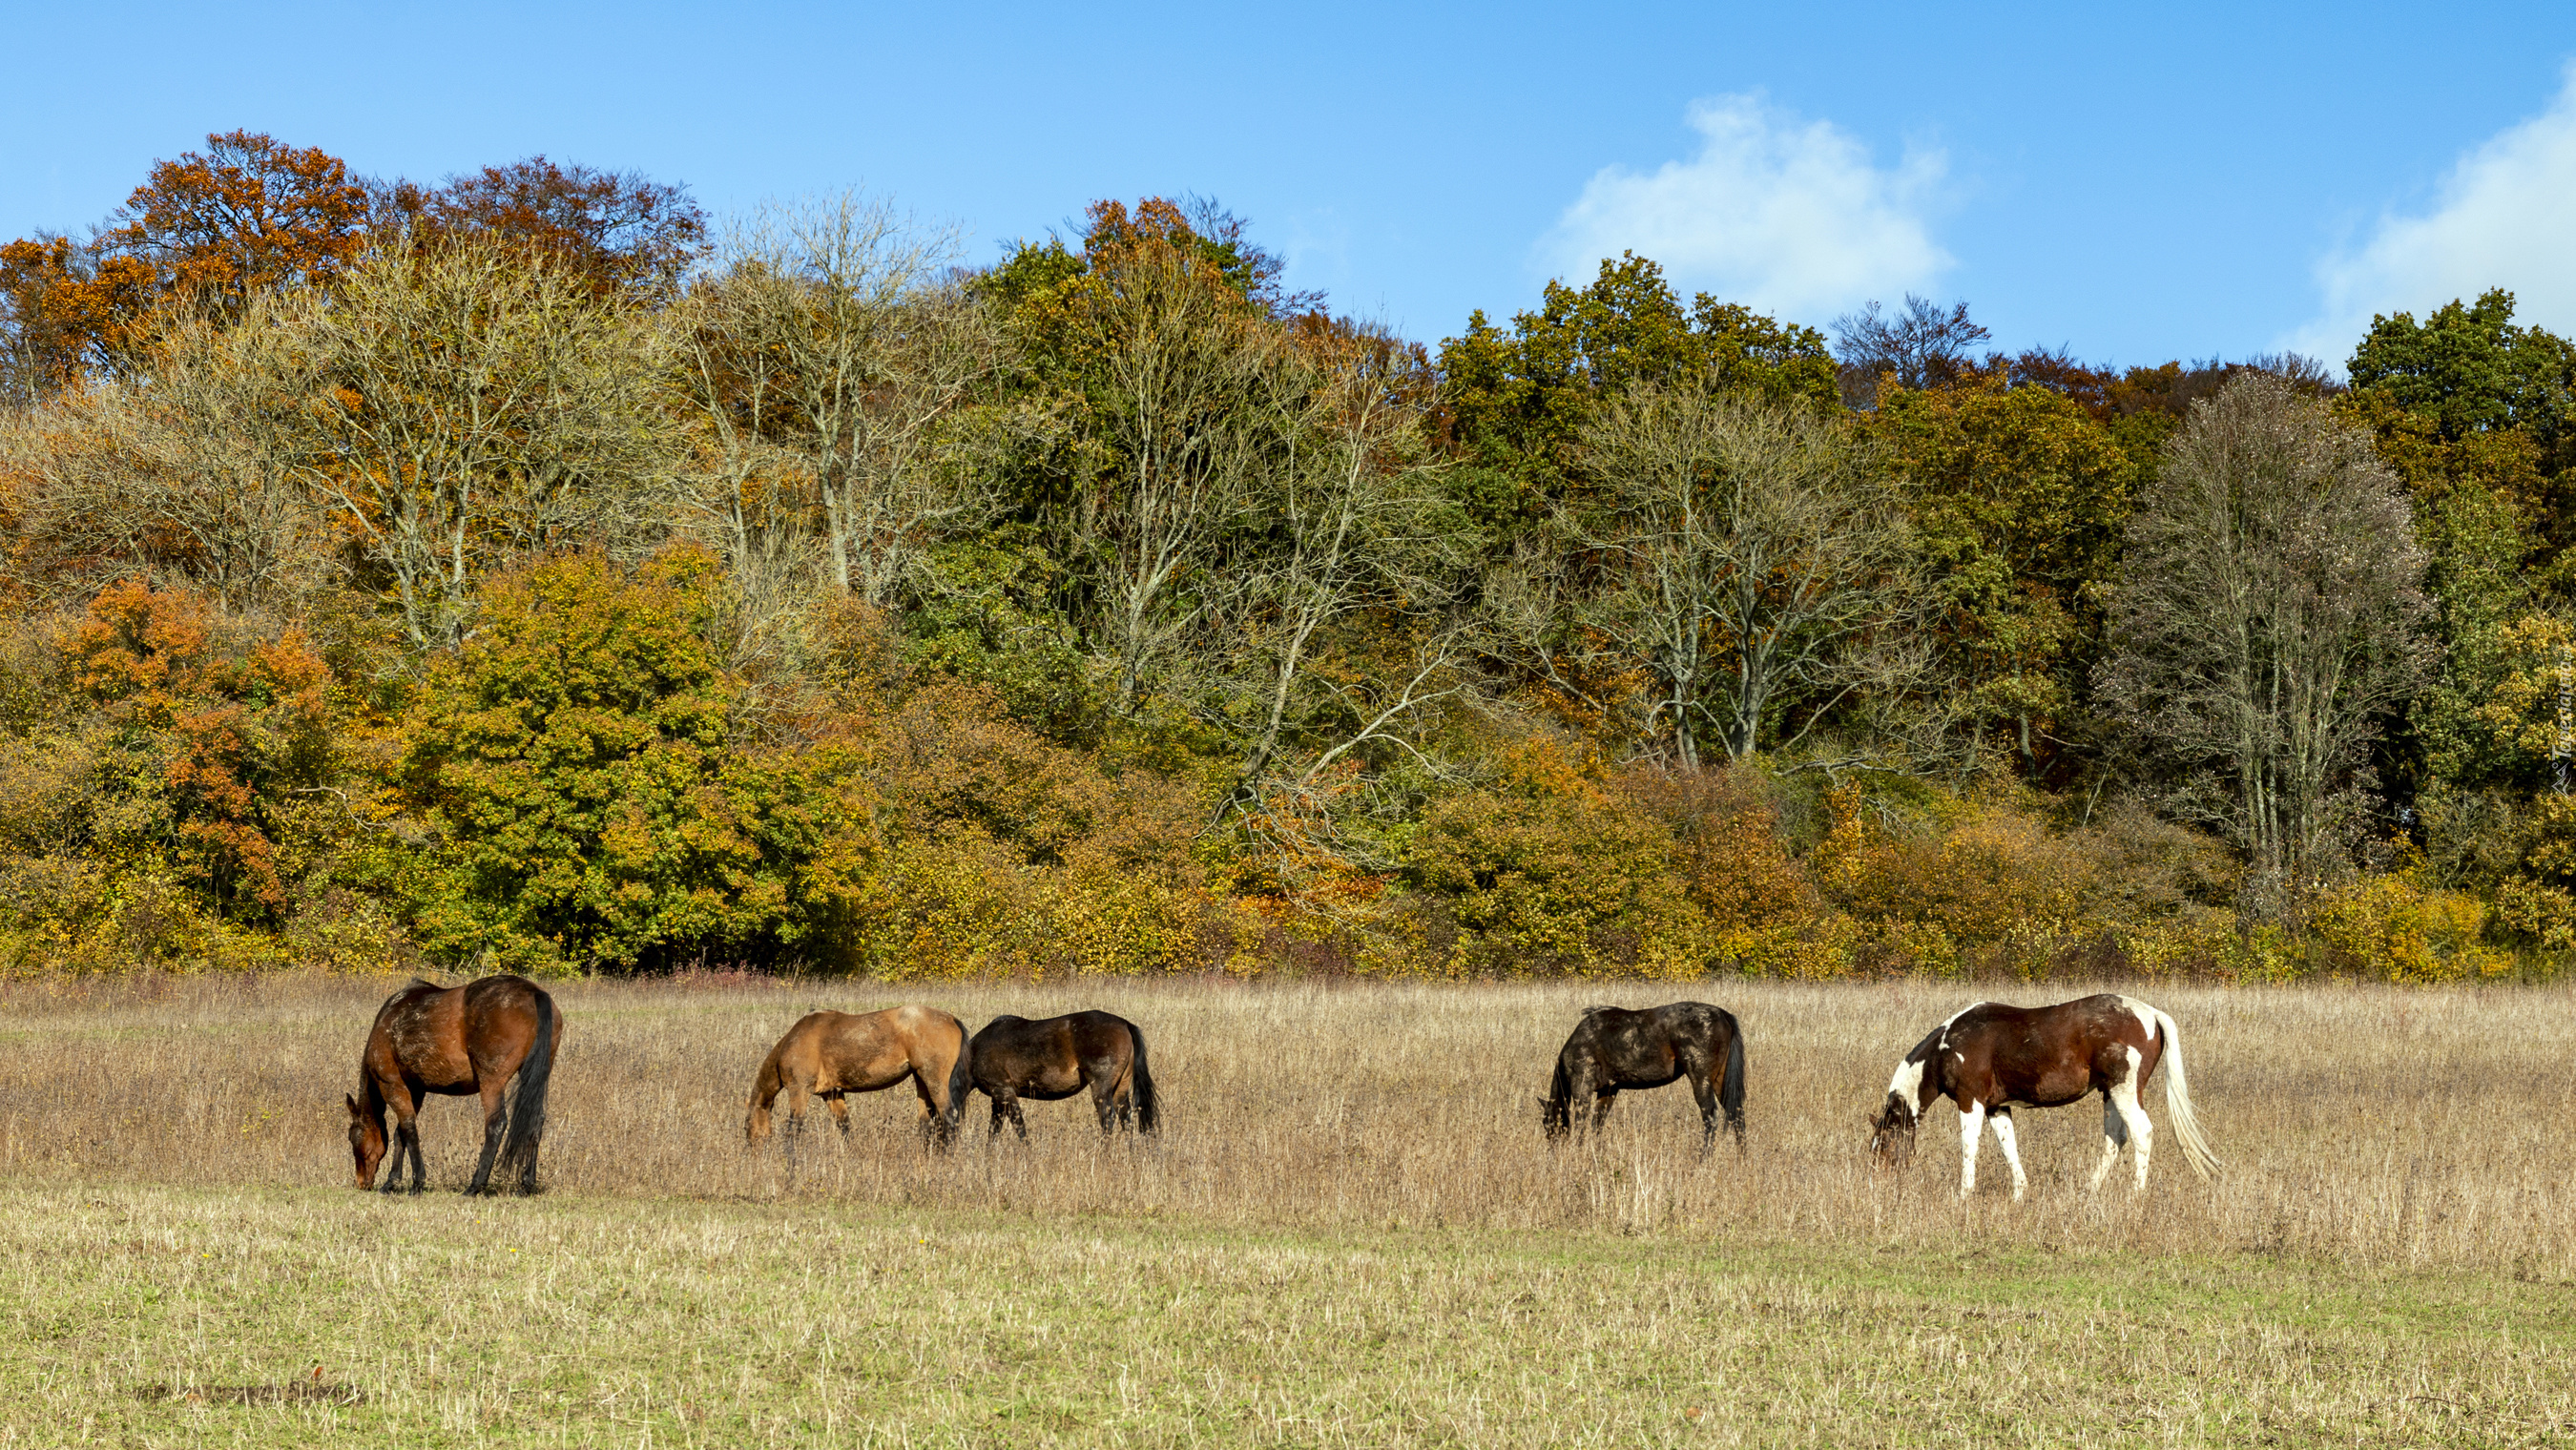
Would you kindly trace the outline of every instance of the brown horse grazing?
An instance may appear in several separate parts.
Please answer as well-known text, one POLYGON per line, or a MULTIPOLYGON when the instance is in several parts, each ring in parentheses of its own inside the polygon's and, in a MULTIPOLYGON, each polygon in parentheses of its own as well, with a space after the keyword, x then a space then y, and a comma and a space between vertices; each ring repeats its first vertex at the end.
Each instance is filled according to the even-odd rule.
POLYGON ((1542 1126, 1547 1138, 1555 1141, 1584 1126, 1578 1104, 1588 1099, 1594 1104, 1589 1126, 1596 1129, 1605 1120, 1619 1090, 1661 1087, 1688 1075, 1703 1118, 1703 1153, 1713 1144, 1721 1108, 1741 1150, 1744 1138, 1745 1047, 1739 1024, 1729 1012, 1705 1003, 1681 1002, 1639 1011, 1591 1006, 1561 1049, 1550 1094, 1543 1102, 1542 1126))
POLYGON ((864 1014, 818 1011, 800 1020, 771 1050, 755 1078, 746 1126, 747 1142, 756 1146, 771 1134, 771 1104, 782 1090, 788 1095, 788 1128, 800 1132, 808 1095, 821 1096, 845 1136, 851 1127, 845 1093, 878 1091, 911 1079, 921 1100, 923 1133, 943 1149, 952 1139, 970 1080, 968 1036, 960 1020, 944 1012, 915 1004, 864 1014))
POLYGON ((1141 1031, 1122 1018, 1101 1011, 1085 1011, 1037 1021, 1006 1015, 993 1020, 975 1036, 972 1046, 973 1086, 991 1098, 993 1134, 998 1134, 1006 1118, 1024 1141, 1029 1134, 1018 1101, 1024 1097, 1044 1101, 1062 1100, 1088 1087, 1104 1135, 1130 1125, 1148 1135, 1159 1130, 1159 1107, 1141 1031))
POLYGON ((2179 1029, 2173 1018, 2149 1004, 2115 994, 2104 994, 2032 1011, 1993 1003, 1974 1003, 1935 1029, 1900 1061, 1874 1129, 1872 1148, 1890 1166, 1910 1159, 1917 1123, 1935 1098, 1950 1097, 1962 1113, 1962 1198, 1974 1192, 1981 1129, 1990 1121, 2013 1173, 2013 1198, 2022 1199, 2027 1181, 2018 1153, 2011 1113, 2014 1106, 2052 1107, 2074 1102, 2097 1090, 2104 1095, 2104 1151, 2087 1187, 2098 1190, 2126 1143, 2134 1143, 2135 1188, 2145 1189, 2154 1130, 2139 1101, 2140 1090, 2162 1061, 2170 1061, 2166 1092, 2169 1120, 2190 1166, 2205 1180, 2220 1167, 2201 1132, 2189 1097, 2179 1029))
POLYGON ((503 974, 447 989, 419 979, 392 995, 378 1011, 362 1054, 360 1092, 347 1098, 356 1183, 362 1191, 371 1186, 387 1145, 384 1109, 393 1108, 398 1147, 382 1191, 395 1192, 407 1153, 413 1193, 424 1191, 427 1177, 415 1118, 426 1095, 481 1095, 485 1129, 483 1150, 467 1193, 485 1193, 498 1156, 506 1171, 515 1166, 521 1192, 536 1192, 538 1150, 544 1129, 548 1083, 564 1023, 547 992, 523 978, 503 974), (505 1143, 503 1089, 515 1073, 518 1087, 506 1114, 505 1143))

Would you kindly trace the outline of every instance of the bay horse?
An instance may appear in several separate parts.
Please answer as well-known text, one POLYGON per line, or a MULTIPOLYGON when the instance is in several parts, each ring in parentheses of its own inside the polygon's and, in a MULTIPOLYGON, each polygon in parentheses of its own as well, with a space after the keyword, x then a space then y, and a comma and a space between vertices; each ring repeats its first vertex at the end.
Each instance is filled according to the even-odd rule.
POLYGON ((1151 1135, 1159 1130, 1159 1107, 1142 1032, 1127 1020, 1102 1011, 1084 1011, 1036 1021, 1008 1015, 995 1018, 974 1036, 972 1047, 973 1086, 992 1100, 991 1132, 997 1135, 1007 1118, 1024 1142, 1029 1133, 1018 1100, 1057 1101, 1088 1088, 1102 1132, 1109 1135, 1127 1126, 1151 1135))
POLYGON ((480 1094, 485 1142, 467 1193, 485 1193, 498 1157, 505 1174, 515 1167, 521 1193, 535 1192, 549 1081, 564 1023, 547 992, 522 977, 499 974, 449 989, 417 979, 388 998, 374 1018, 361 1058, 359 1093, 346 1097, 356 1182, 361 1191, 370 1187, 388 1144, 384 1116, 389 1105, 395 1120, 396 1152, 381 1189, 395 1193, 407 1155, 413 1194, 426 1189, 426 1175, 416 1118, 426 1096, 480 1094), (504 1114, 503 1090, 515 1073, 518 1087, 504 1114))
POLYGON ((951 1141, 970 1082, 970 1043, 962 1022, 938 1009, 909 1004, 868 1014, 816 1011, 797 1022, 770 1051, 754 1081, 746 1124, 747 1143, 757 1146, 771 1135, 771 1103, 785 1091, 789 1129, 800 1131, 808 1096, 822 1097, 845 1137, 851 1129, 845 1093, 882 1091, 910 1079, 921 1101, 921 1131, 942 1149, 951 1141))
POLYGON ((2188 1092, 2180 1031, 2172 1016, 2142 1001, 2115 994, 2102 994, 2036 1010, 1984 1002, 1972 1004, 1936 1028, 1901 1059, 1874 1127, 1872 1147, 1882 1161, 1894 1166, 1910 1159, 1917 1124, 1935 1098, 1950 1097, 1961 1112, 1963 1199, 1974 1191, 1981 1132, 1990 1123, 2012 1171, 2014 1200, 2022 1199, 2028 1181, 2018 1154, 2012 1116, 2014 1106, 2051 1107, 2073 1103, 2098 1090, 2104 1097, 2104 1150, 2087 1187, 2098 1191, 2126 1143, 2134 1148, 2135 1190, 2146 1188, 2154 1130, 2140 1102, 2139 1092, 2161 1063, 2169 1062, 2165 1096, 2171 1126, 2190 1167, 2205 1180, 2221 1167, 2202 1134, 2188 1092))
POLYGON ((1708 1004, 1687 1001, 1636 1011, 1606 1006, 1589 1006, 1560 1051, 1550 1094, 1543 1102, 1542 1127, 1551 1142, 1585 1126, 1579 1104, 1588 1098, 1593 1105, 1589 1127, 1597 1129, 1607 1116, 1619 1090, 1658 1088, 1688 1075, 1703 1121, 1703 1153, 1713 1144, 1721 1108, 1741 1150, 1744 1137, 1745 1048, 1739 1024, 1729 1012, 1708 1004))

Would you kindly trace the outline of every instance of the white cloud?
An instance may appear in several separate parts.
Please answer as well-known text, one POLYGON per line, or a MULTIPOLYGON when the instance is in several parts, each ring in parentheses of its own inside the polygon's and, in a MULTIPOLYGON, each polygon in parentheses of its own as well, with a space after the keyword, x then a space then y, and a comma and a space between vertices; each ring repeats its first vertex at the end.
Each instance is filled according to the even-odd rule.
POLYGON ((1860 141, 1826 121, 1804 123, 1748 94, 1695 101, 1687 114, 1703 141, 1697 158, 1666 163, 1649 175, 1612 165, 1596 174, 1537 250, 1556 275, 1577 285, 1590 281, 1600 260, 1630 249, 1662 264, 1680 292, 1700 291, 1815 324, 1873 297, 1893 301, 1907 290, 1929 286, 1955 260, 1931 239, 1927 217, 1941 204, 1947 161, 1941 152, 1910 150, 1893 170, 1877 168, 1860 141))
POLYGON ((2424 216, 2384 216, 2359 249, 2332 253, 2316 267, 2323 301, 2320 315, 2285 339, 2290 348, 2339 364, 2365 333, 2373 315, 2408 311, 2420 316, 2454 299, 2471 300, 2488 288, 2503 287, 2517 294, 2516 321, 2576 332, 2576 66, 2570 67, 2564 87, 2544 113, 2494 136, 2462 157, 2439 187, 2436 207, 2424 216))

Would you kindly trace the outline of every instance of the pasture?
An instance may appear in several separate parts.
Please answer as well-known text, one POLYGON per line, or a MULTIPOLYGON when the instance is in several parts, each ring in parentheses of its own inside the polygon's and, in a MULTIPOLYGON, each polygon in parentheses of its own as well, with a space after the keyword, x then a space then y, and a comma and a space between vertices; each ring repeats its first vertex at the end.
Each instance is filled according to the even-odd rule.
MULTIPOLYGON (((2148 1193, 2080 1191, 2100 1145, 2095 1104, 2019 1115, 2032 1195, 2016 1206, 1999 1175, 1958 1203, 1955 1113, 1935 1108, 1913 1167, 1891 1178, 1863 1159, 1868 1122, 1899 1054, 1977 992, 1948 984, 1600 983, 1473 986, 1104 981, 901 986, 743 981, 570 985, 537 1200, 458 1198, 481 1138, 465 1101, 433 1100, 420 1120, 435 1193, 416 1200, 354 1193, 341 1104, 370 1015, 394 982, 313 977, 0 988, 0 1444, 735 1444, 2563 1444, 2576 1437, 2576 1145, 2567 1133, 2576 995, 2560 990, 2140 989, 2181 1021, 2200 1118, 2229 1171, 2211 1186, 2162 1153, 2148 1193), (909 1088, 855 1099, 846 1143, 814 1111, 799 1153, 743 1147, 744 1100, 763 1054, 802 1012, 911 1000, 983 1020, 1100 1006, 1144 1029, 1165 1111, 1159 1138, 1102 1144, 1086 1101, 1027 1105, 1031 1142, 987 1141, 985 1099, 971 1099, 955 1154, 922 1152, 909 1088), (1749 1039, 1748 1149, 1702 1156, 1688 1090, 1624 1095, 1602 1135, 1549 1151, 1536 1101, 1580 1007, 1682 996, 1732 1008, 1749 1039)), ((1986 992, 2029 1004, 2080 994, 2054 986, 1986 992)))

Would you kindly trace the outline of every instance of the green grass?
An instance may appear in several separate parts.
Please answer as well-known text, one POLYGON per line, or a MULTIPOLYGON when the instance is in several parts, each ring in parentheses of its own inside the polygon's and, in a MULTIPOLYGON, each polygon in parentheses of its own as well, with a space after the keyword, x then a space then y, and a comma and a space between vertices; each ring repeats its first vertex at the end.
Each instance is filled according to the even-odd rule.
POLYGON ((1531 1444, 2536 1445, 2576 1443, 2576 1285, 2474 1273, 2368 1273, 2250 1255, 2139 1260, 2100 1250, 2007 1252, 1484 1231, 1252 1231, 1140 1219, 1072 1220, 824 1203, 587 1198, 387 1200, 346 1190, 199 1190, 22 1182, 0 1190, 0 1444, 791 1445, 1531 1444))

